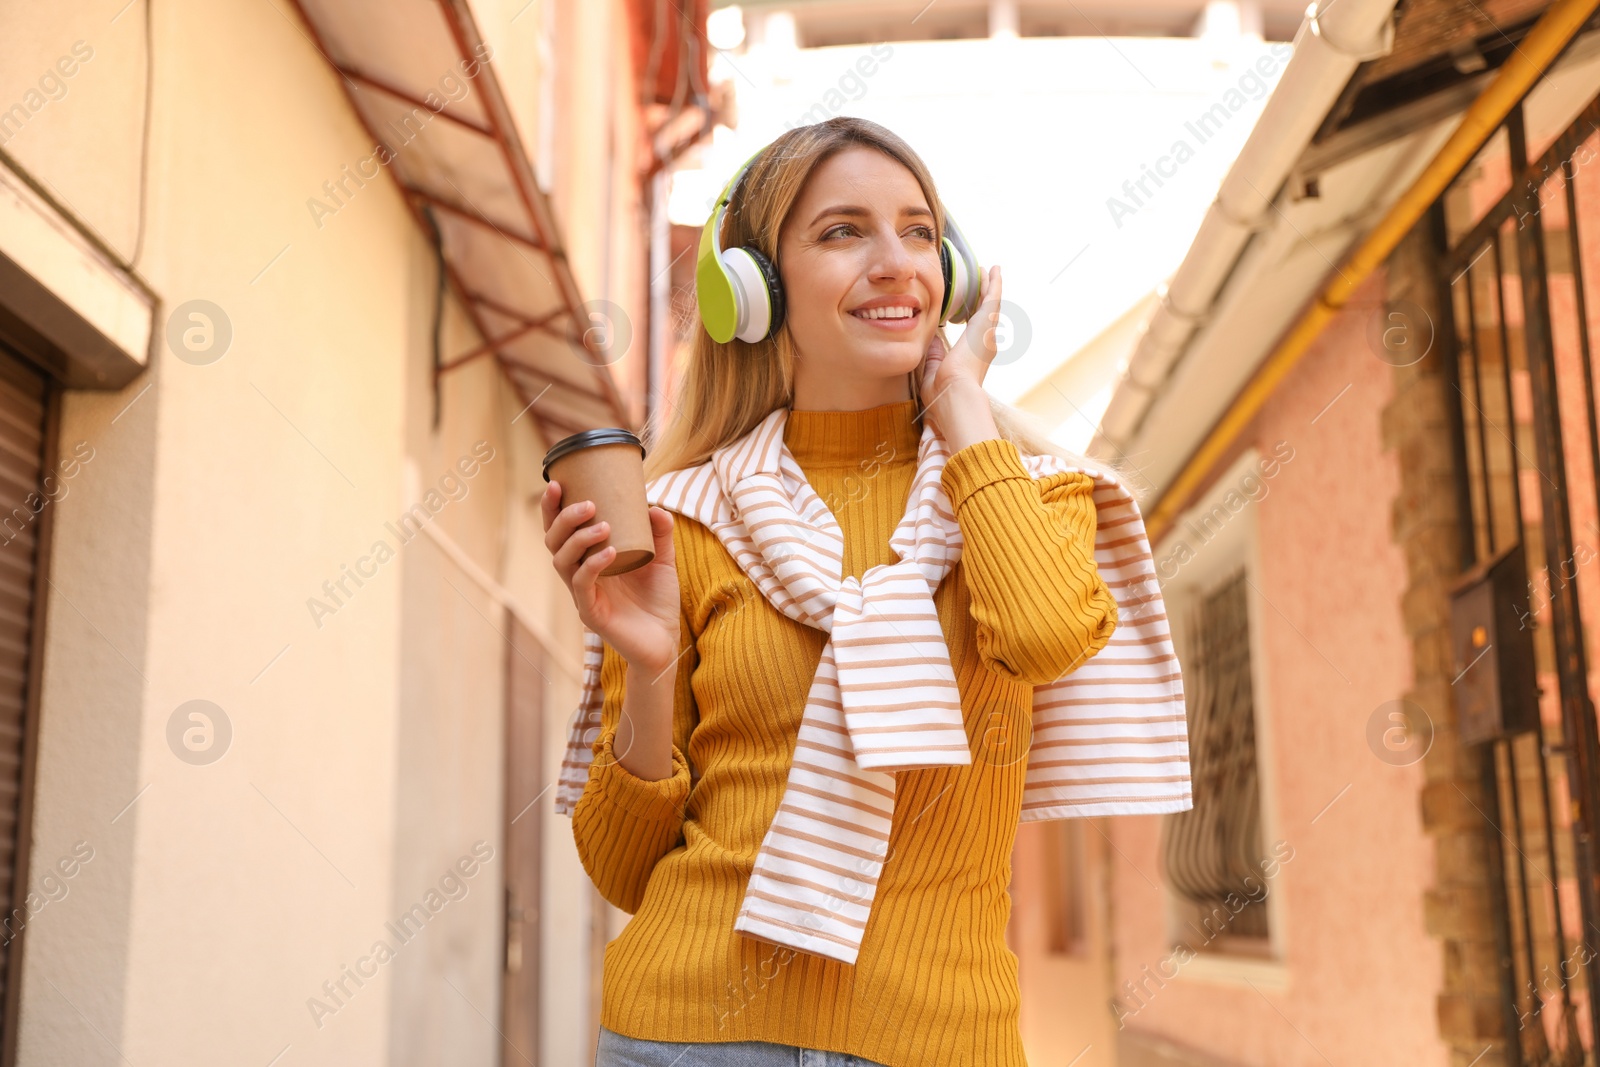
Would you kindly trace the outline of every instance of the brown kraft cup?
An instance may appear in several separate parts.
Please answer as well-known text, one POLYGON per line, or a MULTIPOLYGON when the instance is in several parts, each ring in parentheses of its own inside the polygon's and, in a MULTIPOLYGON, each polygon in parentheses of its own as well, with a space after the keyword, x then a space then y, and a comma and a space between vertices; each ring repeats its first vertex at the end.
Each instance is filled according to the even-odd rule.
POLYGON ((561 507, 588 499, 595 503, 594 513, 580 528, 602 521, 610 524, 610 536, 586 549, 583 559, 609 545, 617 549, 613 561, 600 573, 604 576, 619 575, 649 564, 654 559, 654 540, 650 524, 643 465, 644 446, 637 436, 627 429, 610 427, 579 432, 552 444, 542 463, 545 482, 558 481, 562 486, 561 507))

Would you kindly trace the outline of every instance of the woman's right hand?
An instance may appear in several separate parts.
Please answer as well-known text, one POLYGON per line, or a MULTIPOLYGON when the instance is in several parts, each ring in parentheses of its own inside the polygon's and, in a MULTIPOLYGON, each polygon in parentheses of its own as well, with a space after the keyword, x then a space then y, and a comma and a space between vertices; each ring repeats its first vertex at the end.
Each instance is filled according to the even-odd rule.
POLYGON ((613 561, 616 551, 610 545, 579 562, 585 550, 607 538, 610 526, 602 521, 583 526, 594 514, 592 501, 578 501, 562 506, 562 486, 551 480, 540 501, 546 544, 557 572, 567 586, 583 623, 613 647, 629 665, 648 669, 655 673, 666 669, 679 653, 681 607, 673 538, 674 519, 668 510, 651 505, 649 515, 654 545, 654 558, 648 565, 599 581, 601 571, 613 561))

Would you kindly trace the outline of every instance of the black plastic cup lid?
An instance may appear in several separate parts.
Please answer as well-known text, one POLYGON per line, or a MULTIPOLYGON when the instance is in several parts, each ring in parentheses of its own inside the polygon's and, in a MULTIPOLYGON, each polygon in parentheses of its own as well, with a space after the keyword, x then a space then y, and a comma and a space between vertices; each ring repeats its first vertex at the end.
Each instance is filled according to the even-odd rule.
POLYGON ((548 471, 552 463, 570 453, 583 448, 613 444, 629 444, 639 447, 642 459, 646 454, 645 449, 639 438, 632 432, 624 428, 608 427, 583 431, 561 439, 549 448, 542 463, 542 472, 545 482, 550 482, 548 471))

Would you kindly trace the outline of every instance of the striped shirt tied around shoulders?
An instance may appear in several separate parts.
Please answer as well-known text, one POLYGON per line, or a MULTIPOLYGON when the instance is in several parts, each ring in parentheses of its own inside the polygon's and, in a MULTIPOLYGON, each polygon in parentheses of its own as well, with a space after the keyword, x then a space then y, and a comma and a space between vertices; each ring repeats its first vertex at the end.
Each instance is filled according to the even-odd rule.
MULTIPOLYGON (((781 407, 702 464, 658 476, 646 488, 649 502, 697 520, 713 532, 770 604, 791 618, 829 634, 809 690, 783 798, 760 848, 734 927, 749 936, 854 964, 887 851, 895 796, 895 771, 973 763, 961 712, 960 695, 932 595, 960 557, 964 539, 939 477, 951 451, 929 421, 923 426, 907 509, 890 540, 898 561, 869 568, 860 579, 843 578, 841 529, 794 459, 783 439, 789 408, 781 407)), ((1108 474, 1049 455, 1020 454, 1033 478, 1064 472, 1083 473, 1095 482, 1095 565, 1118 606, 1115 635, 1105 649, 1034 692, 1021 821, 1170 812, 1192 808, 1182 680, 1141 514, 1130 492, 1108 474)), ((584 788, 601 728, 601 639, 585 627, 583 683, 557 790, 556 810, 570 816, 584 788)))

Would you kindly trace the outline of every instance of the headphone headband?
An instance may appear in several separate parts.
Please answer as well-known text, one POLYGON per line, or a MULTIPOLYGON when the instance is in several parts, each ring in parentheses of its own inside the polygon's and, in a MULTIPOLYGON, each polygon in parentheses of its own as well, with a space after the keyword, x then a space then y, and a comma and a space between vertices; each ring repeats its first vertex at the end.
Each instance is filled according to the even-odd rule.
MULTIPOLYGON (((768 145, 749 156, 725 184, 702 231, 698 249, 695 282, 699 317, 712 338, 722 344, 736 337, 752 344, 769 336, 782 326, 785 304, 782 284, 774 264, 752 244, 726 250, 722 249, 720 233, 724 217, 740 180, 768 145)), ((944 232, 940 238, 940 259, 944 285, 939 322, 964 322, 978 309, 982 272, 979 262, 951 214, 946 210, 944 232)))
POLYGON ((715 250, 721 254, 720 233, 723 219, 737 184, 753 163, 766 150, 763 148, 754 153, 744 161, 725 185, 720 193, 711 218, 707 223, 711 228, 715 250))

